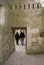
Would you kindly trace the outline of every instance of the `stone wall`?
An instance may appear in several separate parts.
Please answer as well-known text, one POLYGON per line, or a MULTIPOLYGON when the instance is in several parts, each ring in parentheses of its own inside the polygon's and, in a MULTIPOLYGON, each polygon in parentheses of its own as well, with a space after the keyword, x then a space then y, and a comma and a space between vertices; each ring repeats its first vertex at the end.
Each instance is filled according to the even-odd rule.
MULTIPOLYGON (((30 27, 26 30, 29 30, 30 29, 30 31, 28 33, 29 42, 31 40, 30 44, 28 41, 29 44, 27 44, 28 48, 27 46, 27 53, 30 54, 39 54, 37 53, 41 54, 44 53, 44 37, 40 37, 40 32, 44 32, 44 8, 41 8, 41 29, 40 31, 37 27, 35 31, 34 29, 36 28, 32 29, 31 30, 30 27), (38 29, 38 33, 37 31, 38 29), (30 36, 30 37, 29 38, 29 36, 30 36)), ((27 38, 27 40, 28 40, 28 39, 27 38)))
POLYGON ((20 1, 14 0, 14 4, 11 6, 14 6, 12 10, 13 11, 12 18, 13 16, 11 23, 10 21, 10 26, 17 27, 28 27, 35 28, 35 27, 40 29, 41 27, 41 7, 39 3, 39 8, 37 10, 37 3, 32 0, 24 0, 20 1), (22 8, 21 9, 17 8, 18 9, 15 9, 15 5, 17 5, 19 7, 21 4, 22 8), (30 9, 28 9, 28 4, 30 4, 30 9), (24 9, 24 8, 24 3, 26 7, 26 9, 24 9), (32 5, 34 4, 34 10, 32 6, 32 5))
MULTIPOLYGON (((42 32, 44 32, 44 7, 42 7, 42 12, 41 10, 42 14, 42 32)), ((43 38, 42 41, 43 47, 44 45, 44 37, 41 38, 43 38)), ((43 48, 44 50, 44 47, 43 48)))
POLYGON ((3 26, 0 25, 0 65, 1 65, 3 60, 2 53, 2 36, 1 38, 3 26))
MULTIPOLYGON (((44 52, 44 44, 41 44, 42 41, 43 41, 43 43, 44 43, 44 41, 43 40, 41 41, 42 38, 40 38, 40 36, 39 36, 39 29, 41 29, 42 28, 41 24, 43 24, 44 22, 43 23, 41 22, 41 5, 39 9, 36 8, 36 5, 37 3, 34 2, 29 0, 23 0, 22 1, 20 0, 20 2, 16 0, 14 0, 14 5, 16 3, 18 5, 22 4, 22 9, 10 10, 11 9, 5 8, 4 12, 5 11, 4 17, 1 16, 0 17, 3 17, 0 19, 1 21, 0 21, 0 57, 1 59, 0 59, 0 64, 2 62, 5 63, 6 60, 8 59, 9 56, 11 55, 12 52, 15 50, 15 46, 14 45, 13 33, 11 27, 26 27, 27 28, 27 53, 31 54, 30 53, 41 53, 41 52, 44 52), (30 3, 31 5, 30 9, 27 9, 28 3, 30 3), (26 9, 23 9, 23 5, 26 4, 26 9), (33 10, 32 5, 34 3, 35 7, 33 10), (35 43, 32 43, 33 41, 34 40, 35 43), (40 50, 38 51, 38 49, 40 50), (37 29, 35 30, 35 29, 37 29), (37 31, 35 32, 35 31, 37 31), (36 38, 36 37, 38 37, 36 38), (36 34, 37 33, 37 34, 36 34), (40 44, 39 44, 40 43, 40 44)), ((43 25, 43 29, 44 29, 44 25, 43 25)), ((44 21, 44 18, 42 19, 44 21)), ((0 9, 1 12, 1 9, 0 9)), ((2 14, 3 15, 3 13, 2 14)), ((44 12, 44 11, 43 12, 44 12)), ((43 16, 44 17, 44 16, 43 16)), ((1 65, 1 64, 0 65, 1 65)))
POLYGON ((5 19, 5 8, 0 5, 0 65, 4 64, 3 63, 3 62, 2 51, 3 53, 2 44, 3 46, 2 41, 2 36, 3 26, 5 19))
POLYGON ((3 7, 2 9, 4 10, 1 11, 1 9, 0 9, 1 12, 0 13, 2 12, 2 14, 0 15, 1 18, 0 18, 0 65, 3 65, 11 54, 12 54, 13 51, 15 51, 15 46, 14 45, 13 33, 11 27, 9 26, 9 22, 10 22, 9 12, 11 11, 8 8, 5 7, 5 8, 3 7), (3 8, 4 8, 4 9, 3 8))
POLYGON ((10 20, 9 13, 10 12, 6 7, 5 14, 5 22, 3 28, 2 36, 3 44, 3 59, 5 63, 6 59, 8 59, 8 58, 15 49, 14 43, 13 34, 11 27, 9 25, 10 20))
POLYGON ((42 39, 41 38, 39 34, 40 34, 40 30, 42 29, 41 23, 42 25, 41 14, 41 4, 39 3, 37 3, 33 0, 21 0, 23 1, 19 0, 21 1, 14 0, 14 4, 12 5, 13 7, 12 8, 12 12, 13 12, 10 17, 11 19, 10 18, 11 21, 9 23, 11 27, 26 27, 27 29, 27 48, 26 46, 27 50, 27 53, 31 53, 41 52, 42 49, 41 48, 42 39), (28 4, 30 4, 30 8, 28 10, 28 4), (39 8, 37 8, 37 4, 39 4, 39 8), (15 6, 16 4, 17 8, 15 10, 15 6), (34 3, 34 7, 33 9, 33 5, 34 3), (18 7, 21 6, 21 8, 18 7), (25 4, 25 8, 24 6, 25 4), (39 48, 39 52, 38 50, 39 48), (12 16, 12 17, 11 18, 11 16, 12 16), (36 51, 37 52, 35 52, 35 51, 36 51))
POLYGON ((42 12, 41 10, 42 14, 42 31, 44 31, 44 7, 42 7, 42 12))

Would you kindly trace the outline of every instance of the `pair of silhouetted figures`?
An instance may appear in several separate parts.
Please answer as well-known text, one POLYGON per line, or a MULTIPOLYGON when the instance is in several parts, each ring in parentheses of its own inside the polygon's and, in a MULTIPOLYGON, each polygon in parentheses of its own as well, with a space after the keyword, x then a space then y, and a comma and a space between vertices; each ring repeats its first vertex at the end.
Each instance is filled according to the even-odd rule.
POLYGON ((19 46, 18 41, 19 43, 19 39, 21 39, 21 44, 24 45, 24 40, 25 36, 24 32, 21 32, 19 36, 19 34, 18 31, 15 36, 17 46, 18 44, 19 46))

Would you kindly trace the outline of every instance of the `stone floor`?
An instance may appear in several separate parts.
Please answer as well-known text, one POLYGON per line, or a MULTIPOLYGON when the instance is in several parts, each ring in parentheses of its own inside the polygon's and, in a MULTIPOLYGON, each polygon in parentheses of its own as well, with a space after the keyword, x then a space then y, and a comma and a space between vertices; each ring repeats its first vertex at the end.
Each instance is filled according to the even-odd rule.
POLYGON ((18 45, 20 46, 16 46, 16 52, 13 53, 5 64, 6 65, 44 65, 44 55, 26 55, 25 50, 25 46, 24 46, 18 45))

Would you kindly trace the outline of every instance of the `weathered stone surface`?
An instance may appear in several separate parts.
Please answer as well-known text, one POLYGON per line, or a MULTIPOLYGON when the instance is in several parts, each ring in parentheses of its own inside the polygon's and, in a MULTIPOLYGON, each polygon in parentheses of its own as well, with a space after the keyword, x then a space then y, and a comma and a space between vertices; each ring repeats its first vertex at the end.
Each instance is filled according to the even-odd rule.
POLYGON ((30 26, 32 28, 36 28, 34 27, 41 28, 41 16, 38 14, 41 14, 41 8, 40 6, 38 10, 36 6, 38 4, 33 1, 29 1, 31 0, 27 1, 27 0, 26 1, 24 0, 24 1, 18 2, 18 4, 15 0, 14 4, 15 6, 15 4, 19 6, 20 3, 21 5, 21 2, 24 3, 22 5, 22 9, 17 9, 13 10, 13 12, 12 17, 13 17, 11 22, 10 25, 14 27, 26 27, 30 26), (33 10, 32 5, 34 2, 35 8, 33 10), (30 9, 28 9, 28 4, 30 4, 30 9), (26 7, 26 9, 23 8, 25 3, 26 7), (12 21, 13 21, 13 22, 12 23, 12 21))
POLYGON ((11 6, 13 6, 17 5, 19 8, 19 5, 22 5, 22 8, 21 9, 17 8, 19 9, 15 9, 13 8, 12 12, 9 13, 10 18, 10 22, 9 23, 10 27, 27 27, 27 50, 31 51, 28 49, 33 49, 35 46, 36 49, 39 48, 39 44, 43 43, 41 42, 39 37, 41 36, 39 36, 40 30, 41 28, 42 30, 41 22, 42 24, 41 17, 41 6, 39 2, 39 8, 37 10, 37 3, 33 1, 29 0, 24 0, 20 1, 14 0, 14 4, 11 6), (26 9, 24 9, 24 3, 26 5, 26 9), (28 4, 30 4, 30 9, 28 9, 28 4), (32 5, 34 2, 34 8, 33 10, 32 5), (34 41, 32 39, 33 37, 34 41), (38 29, 38 33, 37 31, 38 29), (32 31, 32 29, 33 29, 33 30, 32 31), (34 29, 35 29, 35 30, 34 31, 34 29), (36 38, 37 38, 37 39, 36 40, 36 38), (38 38, 39 38, 39 39, 38 40, 38 38))
POLYGON ((9 25, 8 22, 10 21, 8 16, 9 12, 10 11, 6 9, 5 12, 5 23, 3 27, 2 37, 3 43, 3 54, 4 52, 3 57, 4 63, 6 60, 6 58, 7 60, 10 55, 15 49, 14 46, 15 48, 13 41, 14 43, 13 39, 13 35, 12 30, 9 25))
MULTIPOLYGON (((32 47, 33 45, 37 45, 39 47, 39 44, 43 43, 40 41, 40 36, 39 36, 40 30, 42 29, 41 23, 42 24, 42 20, 41 20, 41 4, 39 3, 39 8, 37 8, 37 3, 31 0, 22 0, 22 1, 17 1, 17 0, 14 0, 14 3, 13 6, 17 5, 19 7, 19 5, 22 5, 22 8, 20 9, 18 8, 17 9, 14 9, 15 7, 13 8, 12 12, 10 12, 10 22, 9 23, 11 27, 27 27, 27 50, 31 51, 29 49, 31 48, 33 49, 32 47), (28 9, 28 4, 30 4, 30 9, 28 9), (26 9, 24 9, 24 4, 26 5, 26 9), (32 4, 34 4, 34 9, 32 8, 32 4), (34 41, 32 40, 33 37, 34 41), (38 32, 37 32, 37 29, 38 29, 38 32), (36 30, 34 30, 35 28, 36 30), (33 28, 33 31, 32 31, 33 28), (37 38, 37 41, 36 38, 37 38), (35 31, 36 31, 36 32, 35 31), (39 38, 39 39, 38 39, 39 38), (35 40, 36 40, 36 41, 35 40), (34 42, 35 41, 35 42, 34 42), (34 43, 34 44, 33 44, 34 43)), ((37 48, 37 47, 35 46, 37 48)))
POLYGON ((10 19, 9 21, 9 17, 8 13, 9 15, 9 10, 7 8, 1 7, 0 10, 1 11, 0 14, 1 12, 0 19, 0 64, 6 63, 5 62, 11 54, 15 49, 14 43, 12 42, 14 42, 13 39, 13 33, 11 27, 10 28, 9 23, 10 19), (4 12, 5 12, 5 13, 4 14, 4 12), (4 17, 3 18, 3 16, 4 16, 4 17))
MULTIPOLYGON (((26 27, 27 28, 27 34, 26 37, 27 37, 27 40, 26 41, 27 41, 27 51, 28 53, 34 53, 34 52, 36 53, 35 51, 37 51, 37 52, 43 52, 44 51, 44 44, 41 44, 43 42, 44 43, 44 39, 42 41, 40 41, 41 38, 40 38, 40 36, 39 36, 39 31, 40 31, 40 29, 42 29, 42 27, 43 27, 43 30, 44 30, 44 22, 42 23, 42 21, 41 21, 41 4, 40 7, 37 9, 36 5, 38 4, 31 0, 23 0, 21 1, 21 0, 18 1, 17 0, 14 0, 14 4, 11 5, 17 4, 16 5, 19 5, 22 4, 22 9, 11 10, 6 7, 5 8, 3 11, 1 11, 2 6, 0 9, 0 12, 1 12, 0 14, 2 13, 2 15, 0 15, 0 23, 2 25, 2 28, 0 28, 0 44, 1 46, 0 47, 1 52, 0 52, 0 58, 3 58, 1 59, 1 62, 3 61, 4 62, 7 60, 10 54, 14 51, 14 48, 15 46, 14 45, 13 33, 11 27, 26 27), (32 4, 30 5, 30 9, 28 9, 28 3, 32 4), (33 10, 32 5, 34 3, 35 7, 33 10), (26 9, 24 9, 24 4, 26 4, 26 9), (41 26, 41 23, 43 24, 43 26, 41 26), (39 30, 38 32, 36 31, 38 29, 39 30), (34 30, 36 28, 36 30, 34 30), (4 12, 2 13, 2 12, 4 12), (5 13, 3 14, 3 13, 5 13), (3 17, 3 16, 5 16, 3 17), (34 29, 32 30, 32 29, 34 29), (36 44, 38 44, 36 45, 36 44), (2 18, 1 17, 2 17, 2 18), (35 31, 36 31, 36 32, 35 31), (32 38, 33 38, 33 39, 32 38), (39 38, 39 39, 38 38, 39 38), (39 50, 38 50, 39 49, 39 50)), ((44 21, 44 18, 43 18, 43 21, 44 21)), ((10 3, 12 3, 11 1, 10 3)), ((42 15, 44 17, 44 15, 42 15)), ((40 3, 39 3, 40 4, 40 3)), ((7 5, 6 6, 7 6, 7 5)), ((44 11, 43 11, 44 12, 44 11)))

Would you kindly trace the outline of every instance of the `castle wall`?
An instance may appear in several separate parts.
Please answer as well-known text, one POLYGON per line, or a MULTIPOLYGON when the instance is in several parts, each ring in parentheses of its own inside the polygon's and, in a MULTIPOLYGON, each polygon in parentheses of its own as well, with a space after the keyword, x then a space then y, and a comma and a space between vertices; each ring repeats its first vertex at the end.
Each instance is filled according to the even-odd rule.
POLYGON ((40 17, 41 13, 41 8, 39 3, 39 8, 37 10, 37 3, 36 3, 33 1, 27 0, 29 1, 25 0, 27 1, 24 0, 24 3, 23 1, 19 2, 18 0, 18 4, 16 0, 13 6, 13 19, 12 17, 13 21, 14 22, 10 23, 11 26, 16 27, 29 27, 30 25, 31 28, 35 28, 35 27, 40 29, 41 27, 41 15, 40 17), (28 4, 30 4, 30 8, 28 10, 28 4), (15 10, 15 6, 16 4, 17 8, 15 10), (19 7, 21 4, 21 10, 19 7), (34 10, 33 7, 33 3, 34 5, 34 10), (25 8, 24 10, 24 6, 25 4, 25 8), (18 24, 17 25, 17 23, 18 23, 18 24))
MULTIPOLYGON (((12 33, 13 32, 12 30, 11 27, 26 27, 27 29, 26 33, 28 34, 26 36, 27 36, 27 40, 26 41, 27 42, 27 45, 26 48, 27 48, 27 51, 26 52, 30 54, 30 53, 39 53, 44 51, 44 48, 43 47, 44 47, 44 45, 42 44, 42 39, 39 34, 41 29, 42 29, 41 23, 42 24, 42 21, 41 21, 41 7, 39 3, 39 8, 37 8, 37 3, 33 1, 30 0, 23 0, 21 1, 21 0, 20 1, 14 0, 14 3, 12 7, 12 10, 10 10, 6 8, 3 11, 1 11, 1 9, 0 9, 0 12, 3 12, 4 14, 2 14, 0 13, 1 14, 0 17, 3 17, 0 19, 0 42, 2 42, 0 43, 0 57, 1 59, 0 59, 0 63, 2 60, 5 60, 3 62, 5 62, 7 58, 8 59, 9 55, 11 55, 12 52, 14 51, 14 39, 13 39, 13 33, 12 33), (15 9, 15 3, 18 7, 15 9), (30 8, 28 9, 28 4, 30 4, 30 8), (34 3, 34 8, 33 8, 33 3, 34 3), (22 6, 19 8, 20 5, 22 6), (24 6, 24 5, 26 5, 24 6), (27 6, 25 7, 25 6, 27 6), (2 53, 4 53, 2 54, 2 53)), ((44 27, 44 26, 43 26, 44 27)), ((43 28, 44 29, 44 28, 43 28)))
MULTIPOLYGON (((38 48, 40 52, 41 51, 40 48, 41 50, 40 45, 42 43, 42 39, 41 39, 39 34, 42 27, 41 26, 42 22, 41 17, 41 7, 40 3, 36 3, 35 1, 31 0, 21 0, 23 1, 19 0, 21 1, 14 0, 14 3, 12 7, 12 12, 14 12, 10 15, 11 19, 10 20, 12 21, 9 22, 11 27, 27 27, 27 54, 30 50, 30 49, 34 51, 38 51, 38 48), (37 9, 37 4, 39 4, 39 7, 37 9), (28 5, 30 5, 29 9, 28 6, 28 5), (11 16, 12 14, 12 18, 11 16), (34 5, 33 6, 33 4, 34 4, 34 5)), ((32 51, 31 50, 31 52, 32 52, 32 51)))
POLYGON ((3 46, 2 41, 2 36, 3 26, 5 19, 5 8, 0 5, 0 65, 4 63, 2 63, 3 60, 3 58, 2 51, 3 53, 2 44, 3 46))
POLYGON ((0 8, 0 15, 1 13, 0 18, 0 65, 3 65, 6 61, 8 58, 12 53, 15 49, 14 43, 13 34, 11 27, 9 25, 9 20, 10 22, 9 17, 9 12, 10 12, 7 8, 1 7, 0 8))

